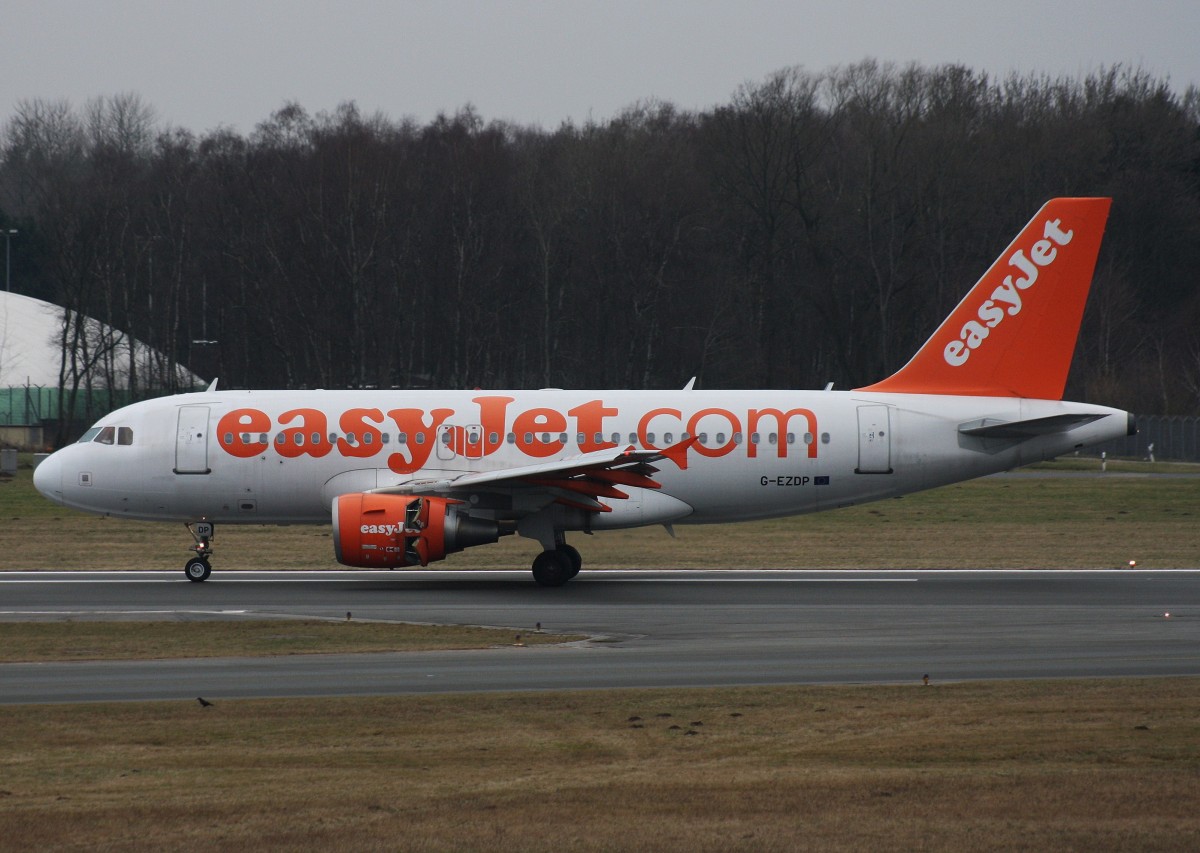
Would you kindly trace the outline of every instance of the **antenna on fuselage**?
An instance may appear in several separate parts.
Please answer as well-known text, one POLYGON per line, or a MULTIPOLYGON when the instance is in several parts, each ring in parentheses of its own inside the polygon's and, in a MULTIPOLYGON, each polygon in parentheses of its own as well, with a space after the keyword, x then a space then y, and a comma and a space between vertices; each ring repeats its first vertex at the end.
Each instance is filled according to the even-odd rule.
POLYGON ((208 392, 214 392, 217 390, 218 378, 214 378, 211 383, 206 390, 208 392))

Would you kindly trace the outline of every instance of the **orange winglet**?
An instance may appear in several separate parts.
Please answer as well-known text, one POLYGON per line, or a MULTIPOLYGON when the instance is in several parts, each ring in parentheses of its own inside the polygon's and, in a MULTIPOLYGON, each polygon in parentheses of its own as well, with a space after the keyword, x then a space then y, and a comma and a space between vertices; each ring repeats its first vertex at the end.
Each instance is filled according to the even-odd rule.
POLYGON ((699 436, 694 436, 680 443, 658 451, 664 456, 672 461, 682 470, 686 470, 688 466, 687 459, 687 451, 699 440, 699 436))
POLYGON ((857 391, 1061 399, 1068 373, 1110 206, 1110 198, 1057 198, 1046 203, 910 361, 891 377, 857 391))

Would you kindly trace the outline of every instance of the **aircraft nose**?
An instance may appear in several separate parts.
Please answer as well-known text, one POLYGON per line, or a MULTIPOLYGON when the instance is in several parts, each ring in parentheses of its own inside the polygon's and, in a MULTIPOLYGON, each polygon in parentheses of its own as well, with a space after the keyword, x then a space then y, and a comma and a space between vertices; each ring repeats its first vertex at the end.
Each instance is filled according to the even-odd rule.
POLYGON ((33 480, 36 490, 45 497, 57 503, 63 503, 63 488, 62 483, 63 465, 60 453, 54 453, 42 460, 34 471, 33 480))

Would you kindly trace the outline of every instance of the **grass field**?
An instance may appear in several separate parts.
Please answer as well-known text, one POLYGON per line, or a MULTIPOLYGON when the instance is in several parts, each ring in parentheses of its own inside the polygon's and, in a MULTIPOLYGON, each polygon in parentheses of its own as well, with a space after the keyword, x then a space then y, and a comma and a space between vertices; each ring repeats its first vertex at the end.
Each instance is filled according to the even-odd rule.
MULTIPOLYGON (((743 524, 699 526, 676 525, 676 540, 657 527, 569 537, 583 555, 585 569, 614 568, 1119 568, 1133 559, 1143 568, 1196 567, 1200 542, 1200 477, 1138 477, 1144 463, 1113 463, 1103 477, 988 478, 871 504, 807 516, 743 524)), ((24 467, 15 479, 0 482, 0 570, 141 569, 181 569, 192 540, 181 525, 135 522, 84 515, 47 502, 33 490, 30 471, 24 467)), ((217 530, 214 572, 239 569, 336 568, 329 526, 271 527, 224 525, 217 530)), ((518 537, 507 537, 499 543, 459 553, 432 568, 528 568, 539 546, 518 537)), ((1097 469, 1095 461, 1069 459, 1058 466, 1097 469)), ((1195 472, 1197 466, 1158 465, 1155 470, 1195 472)))
POLYGON ((264 619, 260 617, 251 620, 101 621, 0 622, 0 662, 117 659, 159 659, 239 656, 265 656, 325 653, 357 653, 485 648, 498 645, 535 645, 584 639, 583 635, 559 635, 519 629, 515 630, 469 626, 371 622, 264 619))
POLYGON ((761 851, 919 849, 958 850, 1196 850, 1200 839, 1200 684, 1190 678, 1121 682, 1083 681, 880 687, 755 688, 219 702, 208 709, 191 702, 0 708, 0 849, 197 849, 761 851))

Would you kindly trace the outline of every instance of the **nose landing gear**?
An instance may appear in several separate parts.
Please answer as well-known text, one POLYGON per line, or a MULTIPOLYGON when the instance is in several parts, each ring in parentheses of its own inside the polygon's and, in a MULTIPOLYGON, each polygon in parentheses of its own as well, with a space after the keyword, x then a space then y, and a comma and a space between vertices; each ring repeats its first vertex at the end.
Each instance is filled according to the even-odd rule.
POLYGON ((205 521, 191 522, 185 524, 195 543, 190 550, 194 551, 196 556, 192 557, 185 563, 184 572, 186 577, 193 582, 203 582, 211 575, 211 567, 208 558, 213 552, 211 543, 215 535, 215 527, 213 523, 205 521))

